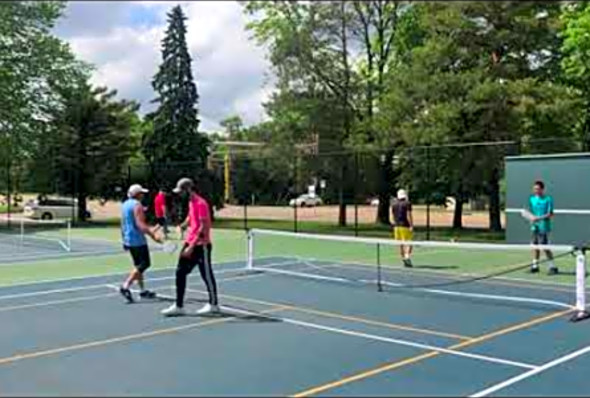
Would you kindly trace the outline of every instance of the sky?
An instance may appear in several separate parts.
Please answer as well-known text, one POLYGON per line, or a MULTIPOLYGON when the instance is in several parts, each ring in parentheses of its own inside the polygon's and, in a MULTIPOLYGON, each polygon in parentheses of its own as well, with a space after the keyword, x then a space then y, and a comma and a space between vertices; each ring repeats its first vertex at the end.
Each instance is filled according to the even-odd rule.
POLYGON ((187 44, 193 61, 192 68, 199 95, 199 117, 201 121, 201 130, 209 132, 222 130, 218 123, 229 116, 239 115, 247 126, 263 121, 265 116, 262 104, 269 96, 273 89, 271 68, 265 50, 249 39, 252 33, 245 30, 247 19, 238 1, 202 1, 184 2, 162 1, 103 1, 81 2, 73 1, 68 3, 65 13, 54 30, 55 34, 69 43, 75 54, 81 59, 94 65, 92 83, 116 89, 120 98, 131 99, 141 103, 140 112, 144 114, 154 109, 154 105, 150 102, 155 96, 150 83, 161 61, 161 44, 167 25, 166 13, 177 4, 181 5, 187 17, 187 44))

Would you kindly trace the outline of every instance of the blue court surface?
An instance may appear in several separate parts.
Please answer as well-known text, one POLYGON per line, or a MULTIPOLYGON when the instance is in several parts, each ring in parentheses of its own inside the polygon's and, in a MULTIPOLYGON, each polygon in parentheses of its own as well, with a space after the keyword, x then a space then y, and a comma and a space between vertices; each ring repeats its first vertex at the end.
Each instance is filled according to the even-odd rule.
MULTIPOLYGON (((345 283, 267 272, 245 271, 243 263, 215 264, 223 313, 207 317, 163 318, 158 312, 169 305, 174 292, 174 270, 148 271, 148 286, 158 292, 161 298, 127 305, 116 290, 124 275, 71 279, 0 288, 0 395, 127 395, 140 396, 223 395, 336 396, 365 395, 450 395, 455 396, 590 395, 588 372, 590 364, 590 322, 569 323, 572 309, 558 304, 570 301, 574 291, 563 285, 504 281, 484 281, 449 287, 445 291, 386 289, 381 293, 372 286, 352 286, 345 283), (492 298, 498 296, 535 296, 539 300, 502 302, 492 298)), ((192 273, 187 310, 197 310, 206 297, 198 273, 192 273)), ((429 279, 429 273, 399 269, 388 271, 388 278, 429 279)), ((359 267, 342 265, 355 273, 367 272, 359 267)), ((285 259, 268 259, 269 268, 285 259)))

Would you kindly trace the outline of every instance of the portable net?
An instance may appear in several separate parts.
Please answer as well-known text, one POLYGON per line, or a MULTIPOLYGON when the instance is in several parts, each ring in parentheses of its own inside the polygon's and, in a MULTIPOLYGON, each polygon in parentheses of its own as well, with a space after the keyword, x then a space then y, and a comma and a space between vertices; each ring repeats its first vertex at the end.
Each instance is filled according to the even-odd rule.
POLYGON ((571 245, 541 245, 419 241, 412 242, 412 268, 403 267, 400 253, 400 246, 407 243, 393 240, 299 233, 269 230, 253 229, 248 232, 247 270, 283 277, 296 277, 312 283, 322 282, 342 284, 374 289, 384 292, 398 292, 405 291, 422 294, 439 295, 461 299, 501 302, 512 305, 569 309, 576 313, 576 319, 586 317, 585 282, 585 248, 571 245), (543 273, 533 275, 529 274, 532 263, 532 253, 534 249, 541 250, 539 265, 543 273), (551 264, 544 253, 548 250, 552 251, 554 265, 559 269, 558 274, 550 277, 545 274, 551 264))
POLYGON ((0 230, 0 246, 4 251, 15 250, 23 251, 64 252, 71 252, 71 226, 69 221, 65 220, 34 220, 22 219, 20 220, 12 221, 10 225, 3 226, 0 230))

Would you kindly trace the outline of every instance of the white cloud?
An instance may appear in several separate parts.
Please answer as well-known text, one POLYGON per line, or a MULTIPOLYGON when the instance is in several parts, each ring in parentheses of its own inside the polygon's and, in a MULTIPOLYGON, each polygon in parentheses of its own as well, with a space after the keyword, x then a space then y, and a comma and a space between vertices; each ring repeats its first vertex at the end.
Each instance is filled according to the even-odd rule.
MULTIPOLYGON (((181 4, 187 16, 187 44, 193 60, 193 70, 200 97, 199 107, 202 129, 207 130, 219 129, 218 123, 227 116, 238 114, 249 124, 260 122, 264 117, 263 104, 272 88, 265 85, 270 67, 263 51, 248 39, 250 33, 245 30, 246 19, 238 2, 186 2, 181 4)), ((90 3, 76 3, 76 21, 63 20, 57 32, 67 39, 79 57, 96 65, 93 82, 118 90, 121 97, 137 100, 142 106, 141 111, 146 112, 154 108, 149 102, 154 96, 150 82, 157 69, 161 59, 160 48, 166 25, 166 13, 175 5, 167 2, 139 1, 139 2, 118 3, 126 6, 119 9, 119 15, 133 15, 132 19, 120 17, 107 28, 96 21, 98 17, 108 24, 104 9, 90 3), (89 21, 88 25, 84 25, 84 20, 89 21)))

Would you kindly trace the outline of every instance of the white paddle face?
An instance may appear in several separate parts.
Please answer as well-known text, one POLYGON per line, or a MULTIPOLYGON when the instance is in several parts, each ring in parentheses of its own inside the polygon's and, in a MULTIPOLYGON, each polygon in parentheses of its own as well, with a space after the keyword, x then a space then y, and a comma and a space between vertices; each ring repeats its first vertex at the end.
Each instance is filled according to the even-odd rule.
POLYGON ((527 220, 531 222, 533 222, 535 217, 528 211, 529 210, 524 209, 522 210, 521 211, 521 216, 527 220))
POLYGON ((170 254, 174 253, 177 249, 177 244, 171 241, 165 241, 162 248, 164 252, 170 254))

